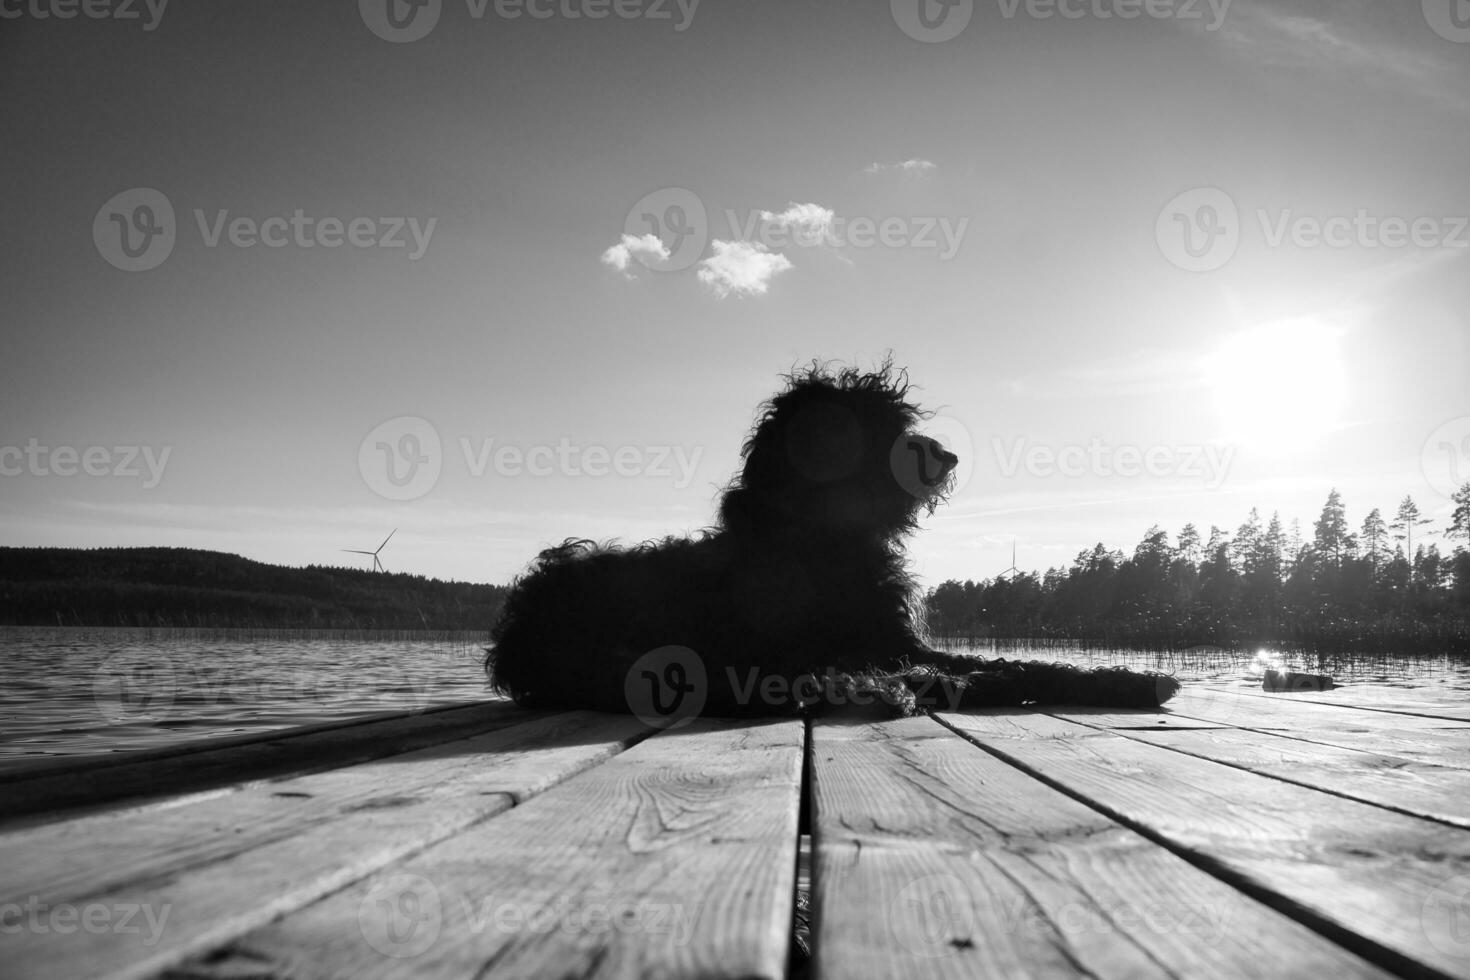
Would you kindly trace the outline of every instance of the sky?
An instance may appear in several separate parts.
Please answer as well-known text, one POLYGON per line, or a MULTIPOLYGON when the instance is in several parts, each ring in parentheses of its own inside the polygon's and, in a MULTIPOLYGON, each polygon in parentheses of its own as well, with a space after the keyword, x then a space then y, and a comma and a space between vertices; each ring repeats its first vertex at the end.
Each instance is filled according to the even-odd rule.
POLYGON ((362 0, 358 3, 0 0, 0 545, 207 547, 279 564, 358 564, 396 528, 380 557, 388 571, 506 583, 543 547, 569 537, 636 541, 708 527, 759 405, 792 369, 816 360, 905 366, 937 437, 962 457, 957 491, 908 544, 921 583, 990 577, 1007 569, 1063 566, 1096 543, 1130 552, 1150 525, 1237 528, 1253 506, 1310 527, 1335 486, 1352 524, 1411 495, 1440 531, 1470 470, 1470 10, 1465 0, 891 0, 362 0))

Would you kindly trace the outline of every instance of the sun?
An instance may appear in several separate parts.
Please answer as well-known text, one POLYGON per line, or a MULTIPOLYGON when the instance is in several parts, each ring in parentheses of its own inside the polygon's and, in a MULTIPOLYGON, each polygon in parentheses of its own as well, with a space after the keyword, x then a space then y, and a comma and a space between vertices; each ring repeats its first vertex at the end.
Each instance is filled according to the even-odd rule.
POLYGON ((1282 451, 1319 438, 1339 423, 1347 396, 1347 376, 1341 352, 1341 331, 1313 317, 1264 323, 1229 336, 1205 359, 1206 373, 1226 440, 1255 449, 1282 451))

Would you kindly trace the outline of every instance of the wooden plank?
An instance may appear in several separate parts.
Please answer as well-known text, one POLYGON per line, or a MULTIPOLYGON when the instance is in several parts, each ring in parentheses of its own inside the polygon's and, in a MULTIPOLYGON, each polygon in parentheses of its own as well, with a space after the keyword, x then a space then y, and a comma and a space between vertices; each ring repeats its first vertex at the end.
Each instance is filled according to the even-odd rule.
POLYGON ((498 701, 365 721, 257 734, 224 746, 207 739, 181 747, 111 755, 6 774, 0 778, 0 792, 4 793, 3 829, 36 824, 63 811, 91 810, 156 801, 185 792, 197 792, 235 785, 243 782, 342 766, 462 738, 525 721, 534 715, 506 702, 498 701))
POLYGON ((1121 821, 1390 971, 1444 977, 1470 975, 1470 943, 1459 937, 1456 905, 1470 888, 1470 832, 1320 792, 1037 713, 943 715, 943 720, 998 755, 1121 821))
POLYGON ((1370 684, 1348 684, 1323 692, 1266 692, 1258 687, 1232 687, 1217 683, 1190 684, 1191 689, 1221 690, 1256 697, 1285 699, 1309 703, 1341 706, 1388 713, 1405 714, 1470 723, 1470 705, 1466 692, 1453 689, 1438 690, 1421 687, 1410 689, 1370 684))
POLYGON ((20 931, 6 938, 6 977, 144 977, 350 884, 391 862, 436 843, 616 753, 649 730, 632 717, 582 712, 541 718, 530 723, 357 766, 250 787, 239 792, 173 808, 88 818, 0 837, 7 891, 18 905, 4 906, 20 931), (61 932, 44 926, 51 915, 42 906, 113 921, 132 908, 134 929, 61 932))
POLYGON ((1470 729, 1470 722, 1426 716, 1365 710, 1355 706, 1320 703, 1303 698, 1263 693, 1259 695, 1222 689, 1190 688, 1178 693, 1166 706, 1170 715, 1208 720, 1254 729, 1325 730, 1363 732, 1397 731, 1404 732, 1459 731, 1470 729))
POLYGON ((1209 875, 1152 842, 976 748, 929 718, 860 725, 821 721, 812 726, 812 759, 816 977, 838 978, 959 977, 1349 977, 1386 976, 1381 970, 1209 875))
MULTIPOLYGON (((1281 733, 1268 733, 1221 728, 1211 730, 1155 729, 1098 724, 1092 716, 1068 711, 1046 711, 1050 715, 1069 721, 1107 729, 1129 738, 1381 806, 1470 828, 1470 770, 1438 765, 1424 761, 1296 739, 1281 733)), ((1466 732, 1462 751, 1470 756, 1470 732, 1466 732)))
POLYGON ((1361 711, 1335 706, 1305 706, 1285 699, 1267 703, 1226 692, 1189 692, 1170 701, 1171 717, 1197 718, 1247 730, 1286 735, 1308 741, 1348 748, 1379 752, 1448 767, 1470 769, 1470 756, 1463 752, 1470 727, 1451 721, 1361 711))
POLYGON ((798 721, 724 722, 705 719, 652 738, 497 818, 484 822, 385 871, 185 964, 180 975, 198 979, 255 975, 278 978, 485 977, 778 977, 784 974, 791 930, 804 728, 798 721))

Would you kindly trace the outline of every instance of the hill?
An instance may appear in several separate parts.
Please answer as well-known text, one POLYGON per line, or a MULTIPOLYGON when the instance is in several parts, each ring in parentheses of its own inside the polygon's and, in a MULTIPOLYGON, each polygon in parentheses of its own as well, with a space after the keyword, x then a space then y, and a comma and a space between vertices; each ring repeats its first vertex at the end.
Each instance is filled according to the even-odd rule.
POLYGON ((506 590, 500 586, 443 581, 410 574, 375 572, 326 566, 284 567, 250 560, 234 554, 183 548, 113 548, 85 549, 0 547, 0 625, 43 625, 375 629, 487 630, 498 612, 506 590))

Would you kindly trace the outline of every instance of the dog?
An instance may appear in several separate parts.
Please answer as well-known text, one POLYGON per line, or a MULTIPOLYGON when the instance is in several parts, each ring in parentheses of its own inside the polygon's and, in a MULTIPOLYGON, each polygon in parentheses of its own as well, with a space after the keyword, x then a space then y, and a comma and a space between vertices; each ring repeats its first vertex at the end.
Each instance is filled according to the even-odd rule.
POLYGON ((1173 676, 1114 668, 1087 670, 1059 664, 978 659, 936 651, 924 642, 922 600, 906 568, 902 540, 951 493, 958 457, 915 428, 930 415, 910 400, 909 378, 887 358, 871 372, 816 363, 785 375, 785 388, 764 404, 741 452, 743 467, 721 494, 717 526, 693 536, 624 547, 572 538, 543 552, 513 584, 493 629, 485 665, 493 688, 526 708, 598 710, 665 717, 674 703, 713 717, 808 713, 848 704, 874 704, 893 714, 1034 703, 1156 708, 1179 688, 1173 676))

